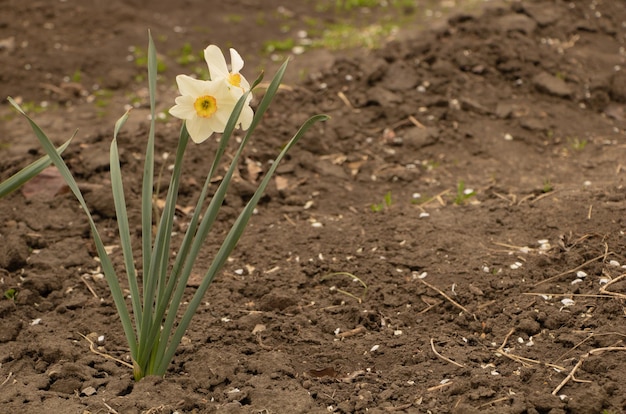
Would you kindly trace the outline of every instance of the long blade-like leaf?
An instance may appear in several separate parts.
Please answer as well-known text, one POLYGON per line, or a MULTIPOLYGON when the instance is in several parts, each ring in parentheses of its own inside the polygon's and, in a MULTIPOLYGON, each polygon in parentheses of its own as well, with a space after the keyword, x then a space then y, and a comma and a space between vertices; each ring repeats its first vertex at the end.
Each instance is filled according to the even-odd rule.
MULTIPOLYGON (((135 321, 141 320, 142 315, 141 298, 138 287, 137 276, 133 255, 128 218, 123 185, 120 164, 117 142, 117 137, 121 128, 128 118, 129 112, 126 112, 116 123, 110 151, 110 169, 112 188, 120 239, 129 286, 134 317, 135 321)), ((140 339, 142 335, 141 327, 136 322, 137 336, 140 339)), ((137 355, 132 355, 133 359, 137 359, 137 355)))
MULTIPOLYGON (((146 314, 147 308, 146 297, 145 293, 148 276, 150 273, 150 264, 152 249, 152 200, 154 173, 154 146, 156 114, 156 92, 157 62, 155 46, 150 32, 148 32, 149 37, 148 52, 148 76, 150 103, 150 126, 148 140, 145 154, 143 178, 142 191, 142 239, 143 277, 144 297, 144 315, 149 318, 150 312, 146 314)), ((143 322, 145 318, 141 318, 143 322)))
POLYGON ((57 152, 52 142, 33 120, 29 117, 13 99, 9 98, 9 102, 24 116, 25 116, 44 150, 58 170, 79 202, 87 216, 101 264, 108 284, 129 345, 132 354, 136 353, 136 338, 134 333, 130 316, 124 300, 124 295, 117 279, 113 265, 106 251, 90 212, 76 182, 64 161, 57 152))
MULTIPOLYGON (((30 164, 6 180, 0 183, 0 198, 1 198, 16 190, 28 181, 40 173, 51 164, 50 157, 46 155, 38 160, 30 164)), ((58 154, 61 154, 67 147, 76 134, 75 131, 71 138, 68 140, 56 150, 58 154)))

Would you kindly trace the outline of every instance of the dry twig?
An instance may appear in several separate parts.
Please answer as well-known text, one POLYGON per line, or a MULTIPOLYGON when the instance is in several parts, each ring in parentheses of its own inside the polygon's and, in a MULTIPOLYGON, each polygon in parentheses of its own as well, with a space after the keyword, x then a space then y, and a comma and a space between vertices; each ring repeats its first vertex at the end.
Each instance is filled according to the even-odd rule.
POLYGON ((579 360, 562 382, 553 390, 552 395, 556 395, 570 380, 577 382, 584 382, 588 383, 593 381, 576 379, 574 375, 576 371, 580 368, 586 359, 593 355, 600 354, 609 351, 626 351, 626 347, 605 347, 594 349, 581 356, 579 360))
POLYGON ((504 349, 511 335, 515 332, 515 328, 511 328, 511 329, 506 336, 503 342, 500 346, 495 352, 521 364, 526 367, 532 366, 529 364, 543 365, 558 369, 559 370, 564 372, 565 368, 555 364, 543 362, 509 353, 504 349))
POLYGON ((133 369, 133 365, 114 357, 107 354, 101 352, 96 349, 94 343, 91 339, 77 331, 78 335, 79 335, 89 342, 90 346, 90 351, 107 359, 109 359, 130 368, 131 369, 133 369))
POLYGON ((587 261, 575 268, 558 274, 549 278, 543 280, 533 285, 535 287, 544 283, 552 281, 569 274, 574 273, 588 265, 596 261, 607 257, 608 253, 609 252, 605 252, 605 253, 587 261))
MULTIPOLYGON (((473 315, 469 310, 457 302, 455 301, 443 292, 443 291, 427 282, 422 279, 417 279, 419 280, 424 284, 437 292, 456 307, 469 314, 473 315)), ((474 314, 474 318, 476 318, 475 316, 474 314)))
POLYGON ((437 356, 443 360, 452 364, 459 367, 464 368, 464 365, 463 365, 452 360, 440 354, 435 348, 434 343, 434 339, 432 338, 431 337, 430 342, 432 350, 435 354, 437 356))

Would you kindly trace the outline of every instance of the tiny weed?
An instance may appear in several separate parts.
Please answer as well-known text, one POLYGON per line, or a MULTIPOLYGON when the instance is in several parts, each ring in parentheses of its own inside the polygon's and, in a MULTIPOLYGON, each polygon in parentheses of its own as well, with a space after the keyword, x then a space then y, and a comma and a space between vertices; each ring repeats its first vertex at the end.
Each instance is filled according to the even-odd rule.
POLYGON ((551 183, 550 179, 546 179, 548 178, 544 179, 542 190, 543 193, 548 193, 554 190, 552 183, 551 185, 551 183))
POLYGON ((71 75, 70 79, 71 81, 76 83, 80 83, 82 78, 82 74, 80 70, 78 69, 71 75))
POLYGON ((4 297, 8 299, 13 301, 15 300, 18 293, 16 289, 12 288, 10 288, 4 292, 4 297))
POLYGON ((193 49, 190 43, 185 43, 179 51, 177 55, 176 62, 181 65, 184 66, 197 62, 199 60, 198 55, 194 54, 193 49))
POLYGON ((457 189, 456 196, 454 200, 454 204, 459 205, 465 204, 469 198, 473 197, 476 194, 474 190, 466 188, 463 180, 460 180, 457 185, 457 189))
POLYGON ((290 38, 283 40, 274 40, 266 41, 263 46, 263 50, 267 53, 270 53, 284 51, 290 51, 295 45, 295 39, 290 38))
POLYGON ((573 137, 575 138, 568 138, 569 146, 570 144, 571 148, 577 151, 583 151, 588 143, 589 142, 585 139, 581 139, 577 137, 573 137))
POLYGON ((234 14, 229 14, 224 17, 224 20, 226 23, 233 24, 239 23, 243 21, 243 17, 242 15, 234 14))
POLYGON ((391 207, 392 204, 391 191, 390 191, 385 194, 385 195, 382 203, 374 204, 371 205, 370 208, 373 212, 380 212, 387 208, 391 207))

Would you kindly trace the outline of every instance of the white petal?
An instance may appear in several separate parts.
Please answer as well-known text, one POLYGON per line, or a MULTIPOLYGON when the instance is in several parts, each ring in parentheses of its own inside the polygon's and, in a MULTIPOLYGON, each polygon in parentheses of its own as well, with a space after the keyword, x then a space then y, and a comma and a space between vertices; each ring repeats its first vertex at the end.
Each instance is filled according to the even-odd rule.
POLYGON ((186 127, 192 140, 196 143, 201 143, 206 140, 212 135, 214 131, 211 127, 211 124, 208 119, 200 118, 195 117, 187 120, 186 123, 186 127))
POLYGON ((218 78, 223 78, 228 77, 229 74, 227 65, 224 56, 219 48, 215 45, 209 45, 204 51, 205 60, 208 66, 211 77, 214 80, 218 78))
POLYGON ((250 126, 253 118, 254 117, 254 113, 251 107, 249 106, 244 106, 240 116, 239 121, 243 130, 247 130, 250 126))
POLYGON ((231 65, 231 69, 232 73, 238 73, 242 69, 244 65, 244 61, 236 50, 232 48, 230 48, 231 65))
POLYGON ((169 112, 171 115, 180 119, 191 119, 197 115, 195 110, 193 106, 194 101, 193 97, 187 96, 180 96, 175 99, 176 105, 170 108, 169 112))
POLYGON ((207 83, 209 81, 198 80, 186 75, 177 75, 176 80, 179 91, 181 95, 193 96, 195 98, 204 95, 206 90, 208 86, 207 83))

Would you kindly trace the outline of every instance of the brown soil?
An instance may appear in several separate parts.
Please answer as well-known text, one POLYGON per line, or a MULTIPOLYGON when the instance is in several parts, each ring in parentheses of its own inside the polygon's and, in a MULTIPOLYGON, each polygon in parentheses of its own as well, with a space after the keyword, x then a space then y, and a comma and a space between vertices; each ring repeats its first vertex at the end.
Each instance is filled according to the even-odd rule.
MULTIPOLYGON (((279 183, 270 188, 231 260, 210 290, 165 378, 147 378, 135 384, 128 368, 91 350, 83 336, 105 336, 97 351, 120 359, 129 358, 121 327, 98 267, 85 218, 71 195, 61 191, 18 192, 0 201, 0 290, 16 289, 15 300, 0 299, 0 411, 39 413, 387 413, 626 413, 625 284, 619 281, 626 263, 625 215, 626 105, 626 2, 607 0, 495 3, 479 14, 458 13, 426 31, 411 23, 383 48, 375 51, 310 51, 293 59, 287 88, 279 94, 251 144, 223 211, 223 220, 197 268, 202 273, 233 218, 280 147, 307 116, 325 112, 333 118, 310 132, 278 171, 279 183), (347 272, 359 278, 364 286, 334 272, 347 272), (475 196, 457 195, 460 182, 475 196)), ((0 0, 0 96, 21 96, 23 103, 48 101, 45 112, 31 106, 32 117, 60 144, 79 126, 81 130, 64 156, 84 189, 107 245, 118 245, 106 165, 113 122, 135 95, 141 101, 119 141, 127 188, 138 188, 146 135, 145 82, 138 78, 144 69, 126 60, 131 45, 144 45, 150 27, 168 69, 162 74, 159 108, 173 105, 173 75, 192 71, 177 64, 175 52, 187 41, 197 51, 211 43, 238 48, 247 61, 246 74, 253 79, 258 67, 274 68, 260 51, 263 40, 285 37, 279 26, 288 20, 292 34, 305 27, 306 17, 335 20, 335 10, 318 11, 308 2, 279 11, 280 2, 222 2, 218 13, 201 1, 189 1, 178 11, 168 1, 44 2, 0 0), (93 91, 96 83, 111 96, 93 91)), ((0 174, 2 180, 42 154, 26 123, 2 104, 0 174)), ((193 205, 215 145, 207 143, 189 149, 180 205, 193 205)), ((174 151, 180 123, 168 118, 158 128, 158 152, 174 151)), ((138 191, 131 190, 127 201, 137 207, 138 191)), ((121 251, 113 252, 114 262, 122 268, 121 251)))

